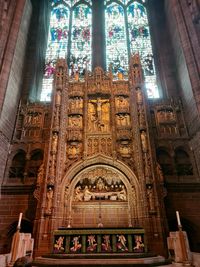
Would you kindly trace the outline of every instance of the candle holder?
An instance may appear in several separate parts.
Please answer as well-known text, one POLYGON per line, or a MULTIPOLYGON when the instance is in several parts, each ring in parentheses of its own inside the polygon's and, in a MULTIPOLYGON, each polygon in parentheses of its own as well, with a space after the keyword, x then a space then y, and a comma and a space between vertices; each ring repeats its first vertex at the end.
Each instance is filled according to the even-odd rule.
POLYGON ((178 225, 179 232, 180 231, 182 231, 182 225, 178 225))

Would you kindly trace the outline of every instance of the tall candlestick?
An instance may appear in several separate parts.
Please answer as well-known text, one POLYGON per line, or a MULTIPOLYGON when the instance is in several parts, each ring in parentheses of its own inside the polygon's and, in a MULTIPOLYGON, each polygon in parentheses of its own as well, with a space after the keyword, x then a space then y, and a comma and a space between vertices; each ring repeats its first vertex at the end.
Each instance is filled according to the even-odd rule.
POLYGON ((181 226, 180 216, 179 215, 179 211, 176 211, 176 216, 178 224, 178 226, 181 226))
POLYGON ((19 217, 17 228, 18 229, 20 229, 21 225, 21 222, 23 213, 21 213, 20 212, 19 217))

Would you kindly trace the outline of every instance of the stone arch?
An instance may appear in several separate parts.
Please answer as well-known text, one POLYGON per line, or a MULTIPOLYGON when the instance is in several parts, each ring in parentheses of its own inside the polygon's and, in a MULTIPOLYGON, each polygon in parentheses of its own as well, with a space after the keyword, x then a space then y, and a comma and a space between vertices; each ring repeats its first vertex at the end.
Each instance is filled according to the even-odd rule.
MULTIPOLYGON (((127 195, 127 201, 122 201, 118 203, 114 203, 116 207, 119 206, 119 209, 125 207, 127 214, 127 220, 124 226, 134 226, 139 225, 139 218, 143 217, 144 210, 144 202, 142 196, 142 186, 139 182, 138 179, 131 169, 126 165, 118 160, 114 161, 109 158, 110 157, 100 155, 86 160, 87 161, 77 163, 75 166, 68 171, 62 181, 61 186, 61 201, 60 210, 63 217, 63 225, 68 224, 67 220, 72 217, 72 209, 74 201, 74 191, 76 186, 85 175, 96 170, 104 170, 107 176, 106 169, 110 173, 119 177, 123 187, 124 184, 127 195)), ((88 202, 83 201, 82 205, 87 204, 88 202)), ((95 207, 95 202, 94 200, 93 206, 95 207)), ((105 203, 109 205, 106 200, 105 203)), ((104 204, 104 209, 106 206, 104 204)))
POLYGON ((174 171, 173 164, 173 159, 171 155, 169 150, 165 147, 158 147, 156 150, 156 152, 157 160, 161 167, 164 175, 173 175, 174 171))
POLYGON ((191 162, 189 153, 188 153, 187 149, 181 146, 180 146, 175 149, 174 159, 176 170, 176 172, 178 176, 193 175, 193 167, 191 162))

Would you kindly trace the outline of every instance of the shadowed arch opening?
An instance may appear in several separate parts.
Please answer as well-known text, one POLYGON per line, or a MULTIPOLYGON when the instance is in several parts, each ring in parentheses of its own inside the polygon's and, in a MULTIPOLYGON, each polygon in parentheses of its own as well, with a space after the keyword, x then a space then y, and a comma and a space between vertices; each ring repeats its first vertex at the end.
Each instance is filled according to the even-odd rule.
POLYGON ((177 175, 182 176, 189 175, 193 175, 193 168, 191 163, 190 158, 188 154, 183 148, 180 147, 175 150, 175 161, 176 171, 177 175))
POLYGON ((158 161, 162 169, 164 175, 173 175, 174 171, 173 168, 173 164, 172 159, 168 151, 164 148, 158 148, 156 152, 157 158, 158 161))
POLYGON ((9 172, 9 178, 17 178, 21 180, 25 179, 24 178, 24 175, 26 159, 26 155, 25 151, 21 150, 19 150, 14 156, 12 160, 11 167, 10 165, 9 172))

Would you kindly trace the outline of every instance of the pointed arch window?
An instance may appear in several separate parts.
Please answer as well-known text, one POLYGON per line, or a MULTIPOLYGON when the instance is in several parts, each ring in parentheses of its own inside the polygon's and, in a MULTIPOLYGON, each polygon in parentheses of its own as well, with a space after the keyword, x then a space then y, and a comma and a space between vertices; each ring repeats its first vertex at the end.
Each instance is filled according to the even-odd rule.
MULTIPOLYGON (((107 70, 111 65, 114 73, 121 72, 126 73, 128 69, 129 59, 132 53, 139 53, 144 71, 146 91, 149 98, 155 98, 159 97, 158 89, 156 79, 156 74, 149 27, 146 5, 146 0, 104 0, 104 7, 105 23, 103 22, 104 16, 102 15, 98 21, 101 25, 105 25, 105 40, 98 40, 104 44, 102 52, 106 54, 105 58, 107 70)), ((52 5, 51 10, 49 34, 47 48, 45 66, 45 70, 40 101, 50 101, 52 88, 53 77, 56 60, 61 57, 66 58, 69 68, 72 74, 78 71, 80 74, 84 74, 85 69, 92 70, 92 37, 92 29, 99 28, 99 25, 92 25, 92 21, 98 23, 92 16, 92 1, 94 5, 98 2, 95 0, 51 0, 52 5)), ((95 40, 102 37, 95 37, 95 40)))
POLYGON ((45 68, 42 88, 40 100, 43 101, 50 101, 51 99, 53 76, 55 68, 55 64, 57 59, 62 57, 67 59, 68 63, 73 71, 77 71, 82 72, 85 68, 86 64, 89 70, 91 70, 91 56, 92 52, 91 45, 92 41, 91 37, 92 27, 92 10, 91 12, 92 0, 52 0, 52 5, 50 19, 50 23, 49 32, 46 55, 45 60, 45 68))
POLYGON ((106 41, 106 63, 107 67, 111 65, 114 72, 116 72, 119 70, 123 71, 127 68, 128 64, 127 38, 126 37, 125 19, 125 15, 123 7, 120 4, 113 2, 107 6, 105 12, 105 19, 106 41))
POLYGON ((158 98, 159 96, 158 89, 156 81, 156 74, 151 42, 151 39, 148 22, 147 11, 145 5, 145 0, 140 1, 120 0, 116 1, 108 0, 104 0, 105 8, 105 24, 109 25, 105 28, 106 42, 106 55, 107 59, 106 64, 108 69, 110 63, 112 63, 114 72, 125 72, 128 68, 128 60, 131 54, 136 53, 140 54, 141 61, 144 72, 145 79, 145 83, 147 94, 149 98, 158 98), (123 32, 123 38, 117 33, 123 32), (111 29, 111 25, 115 25, 112 27, 111 29), (122 44, 122 38, 124 41, 122 44), (123 16, 123 18, 119 19, 123 16), (115 52, 111 51, 114 50, 115 52))

